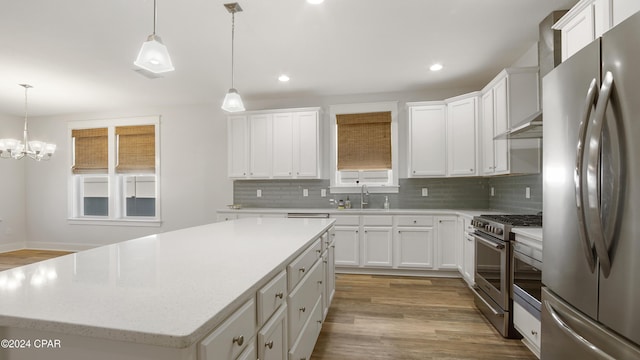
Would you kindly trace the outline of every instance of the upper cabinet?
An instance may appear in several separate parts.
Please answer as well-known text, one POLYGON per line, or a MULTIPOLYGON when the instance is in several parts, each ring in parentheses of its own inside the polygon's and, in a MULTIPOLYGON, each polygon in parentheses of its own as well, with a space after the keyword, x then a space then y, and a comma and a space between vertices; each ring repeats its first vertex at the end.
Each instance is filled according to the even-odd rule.
POLYGON ((228 117, 228 148, 229 154, 228 177, 238 179, 299 179, 303 178, 314 179, 320 177, 319 120, 319 108, 254 112, 228 117))
POLYGON ((568 58, 598 37, 636 12, 640 10, 640 1, 636 0, 581 0, 554 25, 553 28, 561 31, 562 55, 563 61, 568 58))
POLYGON ((509 68, 504 70, 482 90, 481 101, 482 125, 483 175, 518 174, 539 173, 541 162, 541 145, 539 139, 494 139, 499 135, 505 133, 507 129, 523 120, 540 109, 539 102, 539 92, 538 71, 537 67, 527 67, 523 68, 509 68))
POLYGON ((409 177, 478 176, 478 143, 477 139, 478 121, 478 93, 470 93, 443 101, 431 102, 408 103, 409 110, 408 145, 408 159, 409 177))
POLYGON ((447 146, 448 174, 451 176, 470 176, 477 175, 477 156, 478 100, 478 94, 474 93, 447 100, 447 146))
POLYGON ((409 150, 409 177, 437 177, 446 175, 446 135, 447 131, 446 118, 446 104, 443 102, 430 102, 432 103, 409 104, 409 126, 408 130, 409 150))

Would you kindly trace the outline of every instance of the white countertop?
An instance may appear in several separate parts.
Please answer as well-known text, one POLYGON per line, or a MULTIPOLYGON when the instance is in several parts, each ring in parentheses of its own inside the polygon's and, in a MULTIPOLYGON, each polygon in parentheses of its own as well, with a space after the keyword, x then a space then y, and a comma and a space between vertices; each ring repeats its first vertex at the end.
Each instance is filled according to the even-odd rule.
POLYGON ((361 209, 356 208, 348 209, 324 208, 243 208, 241 209, 218 209, 218 212, 229 213, 236 213, 240 214, 245 213, 280 214, 293 213, 327 213, 333 215, 435 215, 448 214, 464 216, 470 218, 484 214, 504 214, 504 211, 485 209, 373 209, 369 208, 361 209))
POLYGON ((542 242, 543 240, 543 228, 541 227, 516 227, 512 228, 512 233, 516 234, 516 240, 518 240, 518 235, 519 235, 535 240, 542 242))
POLYGON ((5 271, 0 273, 0 326, 10 326, 171 347, 181 348, 190 346, 208 333, 237 307, 244 296, 256 291, 314 240, 331 226, 333 219, 288 219, 250 218, 212 224, 159 234, 93 249, 5 271))

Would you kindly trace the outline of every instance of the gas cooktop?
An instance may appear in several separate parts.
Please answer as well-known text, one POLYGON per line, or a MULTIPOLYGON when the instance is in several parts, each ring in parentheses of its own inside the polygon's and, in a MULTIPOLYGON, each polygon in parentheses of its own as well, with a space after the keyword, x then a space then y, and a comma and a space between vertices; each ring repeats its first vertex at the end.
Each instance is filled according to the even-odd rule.
POLYGON ((542 227, 542 215, 536 215, 530 214, 532 215, 481 215, 480 218, 482 219, 489 220, 514 227, 542 227))

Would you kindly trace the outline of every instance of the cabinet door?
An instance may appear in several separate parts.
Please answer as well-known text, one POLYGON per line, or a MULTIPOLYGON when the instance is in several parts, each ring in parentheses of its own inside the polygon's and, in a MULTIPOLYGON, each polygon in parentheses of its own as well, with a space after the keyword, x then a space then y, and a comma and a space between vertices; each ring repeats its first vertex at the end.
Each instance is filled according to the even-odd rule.
POLYGON ((287 312, 287 307, 284 303, 268 322, 258 333, 258 358, 262 360, 286 360, 287 358, 288 347, 287 336, 287 320, 286 316, 287 312))
POLYGON ((326 306, 324 316, 325 318, 327 314, 332 301, 335 294, 335 242, 330 244, 327 250, 328 254, 327 253, 328 257, 326 265, 326 280, 325 282, 326 288, 325 292, 327 297, 326 302, 326 306))
POLYGON ((434 105, 432 106, 420 106, 412 107, 410 111, 409 134, 410 145, 409 174, 410 177, 419 176, 446 176, 446 105, 434 105))
POLYGON ((314 111, 306 112, 295 113, 293 122, 294 134, 294 147, 293 158, 295 177, 302 178, 318 178, 318 156, 319 152, 318 129, 318 112, 314 111))
POLYGON ((595 31, 594 12, 593 5, 591 4, 587 6, 564 26, 561 30, 562 61, 564 61, 590 43, 595 39, 595 31))
POLYGON ((228 176, 232 178, 243 178, 247 176, 248 168, 248 136, 247 116, 230 116, 227 121, 228 133, 228 176))
POLYGON ((613 22, 612 26, 615 26, 640 10, 640 1, 636 0, 613 0, 608 3, 612 5, 610 11, 613 22))
POLYGON ((334 232, 335 236, 335 264, 338 266, 359 266, 359 227, 355 226, 336 226, 334 232))
POLYGON ((458 249, 457 245, 458 241, 457 230, 457 219, 454 217, 443 217, 437 219, 437 231, 436 252, 435 261, 437 269, 457 269, 457 251, 458 249))
MULTIPOLYGON (((494 103, 494 136, 506 132, 509 127, 508 106, 508 89, 507 78, 505 77, 497 83, 493 89, 494 103)), ((509 139, 500 139, 498 140, 494 140, 494 172, 497 173, 509 172, 509 139)))
POLYGON ((294 151, 293 117, 293 113, 278 113, 273 115, 273 148, 272 165, 273 177, 284 178, 290 178, 293 174, 292 172, 294 151))
POLYGON ((456 101, 448 104, 447 109, 447 120, 448 128, 447 135, 448 175, 454 175, 467 176, 476 174, 476 139, 477 99, 475 96, 470 98, 456 101))
POLYGON ((406 268, 433 268, 433 228, 415 227, 398 227, 396 241, 396 250, 394 258, 394 263, 395 267, 406 268))
POLYGON ((475 283, 475 242, 474 237, 464 231, 463 236, 463 277, 467 282, 469 286, 473 286, 475 283))
POLYGON ((258 115, 252 115, 249 117, 250 135, 250 166, 249 177, 256 178, 268 178, 270 175, 272 151, 271 152, 272 122, 272 116, 269 114, 262 114, 258 115))
POLYGON ((486 93, 482 95, 481 105, 482 109, 482 135, 483 157, 483 174, 491 174, 495 171, 494 152, 494 101, 493 90, 489 89, 486 93))
POLYGON ((364 227, 363 244, 363 266, 380 267, 392 267, 392 227, 364 227))

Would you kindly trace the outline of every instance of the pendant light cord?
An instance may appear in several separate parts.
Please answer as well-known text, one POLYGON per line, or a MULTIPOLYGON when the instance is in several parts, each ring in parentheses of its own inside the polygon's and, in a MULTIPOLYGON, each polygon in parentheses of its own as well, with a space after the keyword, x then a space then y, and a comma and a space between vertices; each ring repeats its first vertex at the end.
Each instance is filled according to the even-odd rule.
POLYGON ((235 22, 235 11, 233 11, 232 14, 232 34, 231 38, 232 42, 231 47, 232 47, 231 52, 231 88, 234 88, 234 42, 235 22))
POLYGON ((20 84, 20 86, 23 86, 25 90, 25 112, 24 129, 23 138, 25 149, 29 149, 28 138, 28 89, 33 87, 27 84, 20 84))
POLYGON ((153 27, 153 33, 155 36, 156 32, 156 28, 157 14, 157 8, 156 1, 158 0, 154 0, 154 10, 153 27))

